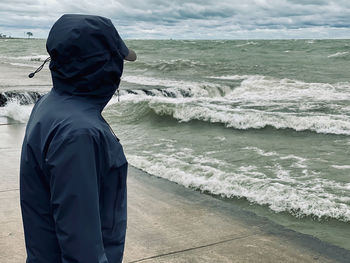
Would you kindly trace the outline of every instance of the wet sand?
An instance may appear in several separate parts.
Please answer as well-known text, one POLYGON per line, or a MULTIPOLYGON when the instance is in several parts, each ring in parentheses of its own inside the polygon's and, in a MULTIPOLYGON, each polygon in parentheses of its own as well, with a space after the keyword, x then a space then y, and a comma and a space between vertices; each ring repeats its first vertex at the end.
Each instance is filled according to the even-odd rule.
MULTIPOLYGON (((128 226, 124 262, 350 262, 350 251, 330 245, 312 237, 289 230, 255 214, 243 210, 233 204, 225 201, 150 175, 130 166, 128 178, 128 226)), ((9 263, 15 262, 21 263, 25 262, 25 252, 23 232, 19 203, 19 161, 20 151, 25 125, 21 124, 6 124, 6 121, 1 121, 0 130, 0 169, 0 262, 9 263)))

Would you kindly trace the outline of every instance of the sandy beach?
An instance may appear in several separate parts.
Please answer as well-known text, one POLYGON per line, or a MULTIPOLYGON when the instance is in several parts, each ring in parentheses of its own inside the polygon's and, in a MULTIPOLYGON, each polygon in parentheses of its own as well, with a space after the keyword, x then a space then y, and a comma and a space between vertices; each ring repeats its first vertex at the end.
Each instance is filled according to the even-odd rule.
MULTIPOLYGON (((350 262, 350 251, 328 244, 310 236, 298 233, 273 223, 266 219, 241 209, 233 204, 225 201, 150 175, 142 171, 130 166, 128 178, 128 222, 127 237, 124 262, 350 262)), ((7 124, 3 120, 0 129, 1 173, 0 200, 0 262, 9 263, 25 262, 25 249, 19 202, 19 164, 20 148, 25 128, 24 124, 7 124)))

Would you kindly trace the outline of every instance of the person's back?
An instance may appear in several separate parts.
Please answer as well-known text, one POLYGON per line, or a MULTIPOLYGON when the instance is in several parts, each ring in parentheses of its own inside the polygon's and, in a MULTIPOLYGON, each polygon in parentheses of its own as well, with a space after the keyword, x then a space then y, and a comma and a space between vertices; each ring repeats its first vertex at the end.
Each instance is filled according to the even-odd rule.
POLYGON ((54 88, 36 103, 28 123, 22 149, 20 175, 20 195, 27 253, 27 263, 49 262, 53 263, 80 262, 95 263, 122 262, 126 227, 126 185, 127 163, 122 147, 107 123, 101 115, 101 111, 111 98, 118 87, 123 68, 123 58, 128 55, 128 50, 109 20, 101 17, 77 15, 64 15, 55 24, 51 30, 47 42, 47 49, 51 58, 50 66, 54 88))

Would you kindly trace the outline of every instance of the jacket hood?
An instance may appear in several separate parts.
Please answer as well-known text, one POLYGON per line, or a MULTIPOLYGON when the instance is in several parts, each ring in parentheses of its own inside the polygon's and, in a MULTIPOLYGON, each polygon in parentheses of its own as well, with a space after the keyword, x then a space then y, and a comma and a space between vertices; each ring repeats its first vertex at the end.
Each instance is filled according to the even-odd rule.
POLYGON ((128 50, 111 21, 106 18, 97 16, 68 14, 58 19, 51 29, 47 40, 46 47, 51 58, 50 67, 53 83, 54 90, 61 94, 66 94, 83 97, 87 98, 100 105, 105 106, 118 88, 123 70, 123 58, 128 55, 128 50))

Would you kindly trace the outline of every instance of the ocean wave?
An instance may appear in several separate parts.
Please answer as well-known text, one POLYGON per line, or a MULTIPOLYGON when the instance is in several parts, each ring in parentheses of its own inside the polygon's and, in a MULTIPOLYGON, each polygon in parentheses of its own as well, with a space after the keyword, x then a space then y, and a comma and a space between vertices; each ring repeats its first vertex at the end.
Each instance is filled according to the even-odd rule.
POLYGON ((21 63, 8 63, 11 65, 21 67, 38 68, 36 67, 38 66, 34 65, 21 63))
POLYGON ((350 169, 350 165, 332 165, 333 168, 341 170, 350 169))
POLYGON ((234 46, 236 47, 240 47, 252 45, 257 45, 258 43, 257 42, 249 41, 247 42, 242 44, 238 44, 234 46))
MULTIPOLYGON (((272 127, 276 129, 291 129, 297 131, 307 131, 325 134, 350 135, 350 116, 340 115, 333 115, 309 112, 304 114, 285 112, 271 112, 264 110, 249 109, 232 105, 229 100, 223 100, 211 98, 184 98, 180 99, 167 97, 148 96, 144 95, 127 94, 121 97, 120 106, 119 111, 124 109, 129 121, 139 121, 140 117, 149 114, 168 117, 176 120, 180 122, 189 122, 195 120, 211 123, 223 124, 226 128, 232 128, 241 130, 256 129, 263 129, 267 127, 272 127), (137 109, 137 111, 132 110, 132 115, 130 115, 130 109, 137 109)), ((109 105, 114 104, 116 101, 109 103, 109 105)))
POLYGON ((314 101, 331 101, 350 100, 350 82, 345 82, 332 84, 326 83, 311 83, 290 79, 281 79, 258 75, 234 75, 232 76, 223 76, 223 78, 230 79, 237 79, 241 77, 243 80, 239 87, 235 88, 232 93, 229 94, 229 97, 234 100, 255 101, 303 101, 307 102, 314 101))
MULTIPOLYGON (((253 75, 226 75, 222 76, 211 76, 208 78, 214 79, 231 80, 242 80, 247 79, 255 76, 253 75)), ((260 75, 255 75, 258 76, 260 75)))
POLYGON ((198 120, 213 123, 219 123, 223 124, 227 127, 244 130, 249 129, 260 129, 268 127, 272 127, 278 129, 292 129, 296 131, 312 131, 317 133, 346 135, 350 135, 350 117, 342 116, 333 117, 326 115, 318 115, 300 116, 296 114, 284 113, 279 112, 275 113, 254 110, 246 109, 234 109, 218 110, 218 108, 205 103, 203 104, 193 103, 183 104, 175 103, 158 102, 153 100, 149 102, 149 106, 157 115, 168 115, 182 122, 187 122, 193 120, 198 120))
POLYGON ((183 160, 182 154, 170 153, 166 154, 160 153, 143 155, 128 155, 128 161, 133 165, 153 175, 173 181, 186 187, 194 188, 209 193, 229 198, 244 198, 253 203, 267 206, 272 210, 276 212, 288 212, 297 217, 302 217, 309 216, 320 219, 334 218, 346 222, 350 221, 350 206, 349 208, 350 197, 348 194, 341 198, 327 189, 335 188, 347 194, 350 189, 350 184, 340 183, 320 178, 316 175, 306 169, 302 170, 301 176, 308 180, 300 180, 300 175, 297 180, 290 172, 277 165, 274 169, 275 178, 269 178, 256 167, 254 165, 225 169, 232 172, 226 172, 222 169, 216 168, 219 162, 221 166, 226 165, 223 161, 207 157, 203 155, 191 156, 191 152, 186 152, 186 160, 183 160), (189 164, 188 159, 192 159, 189 164))
POLYGON ((0 107, 0 116, 10 118, 21 123, 26 123, 28 120, 30 116, 33 106, 33 104, 26 105, 20 104, 18 101, 14 100, 6 103, 6 105, 2 107, 0 107))
POLYGON ((267 127, 273 127, 277 129, 292 129, 296 131, 309 131, 328 134, 350 135, 350 114, 345 111, 347 103, 350 99, 350 83, 337 83, 333 84, 321 83, 308 83, 300 81, 287 79, 279 79, 263 76, 234 75, 230 76, 218 76, 224 79, 233 80, 242 79, 241 84, 234 88, 227 87, 225 91, 217 91, 222 87, 218 84, 179 81, 140 77, 128 77, 127 81, 149 86, 161 85, 167 89, 155 89, 124 91, 123 96, 126 103, 130 103, 134 105, 138 103, 146 103, 148 108, 158 115, 169 116, 181 122, 187 122, 193 120, 198 120, 213 123, 220 123, 228 127, 238 129, 261 129, 267 127))
POLYGON ((331 83, 310 83, 286 78, 281 79, 260 75, 225 75, 221 76, 210 76, 211 79, 232 80, 242 80, 241 84, 232 91, 233 92, 227 95, 234 100, 255 101, 289 101, 293 100, 296 101, 305 100, 305 102, 316 101, 323 101, 327 102, 331 100, 336 101, 350 100, 350 82, 342 82, 330 84, 331 83))
POLYGON ((307 40, 306 43, 309 44, 315 44, 315 40, 307 40))
MULTIPOLYGON (((152 87, 141 91, 147 95, 157 96, 162 96, 171 91, 174 95, 180 98, 185 96, 182 94, 187 94, 187 97, 211 97, 222 96, 227 94, 232 91, 232 88, 228 86, 202 81, 203 82, 187 81, 178 80, 155 78, 151 77, 139 76, 125 76, 121 80, 132 84, 136 84, 141 86, 152 87), (165 93, 161 93, 163 89, 165 93), (155 87, 159 87, 158 89, 155 87)), ((134 89, 131 91, 139 95, 140 90, 138 89, 134 89)))
POLYGON ((32 55, 28 56, 0 56, 0 58, 12 60, 16 60, 31 61, 44 61, 50 55, 32 55))
POLYGON ((0 116, 7 117, 17 121, 21 123, 26 123, 28 120, 32 109, 34 104, 34 103, 44 94, 36 91, 6 91, 1 93, 0 94, 0 116))
MULTIPOLYGON (((121 102, 126 109, 135 107, 135 105, 142 104, 142 110, 159 115, 171 117, 181 122, 196 120, 212 123, 219 123, 231 128, 244 130, 249 129, 262 129, 268 127, 272 127, 276 129, 292 129, 296 131, 309 131, 327 134, 350 135, 350 114, 345 110, 350 100, 350 83, 337 83, 333 84, 321 83, 307 83, 295 80, 285 79, 279 79, 263 76, 233 75, 231 76, 220 76, 229 79, 241 79, 241 84, 235 87, 204 81, 185 81, 138 76, 126 76, 122 80, 142 87, 142 89, 135 89, 121 90, 121 102)), ((0 96, 1 105, 4 106, 8 100, 15 100, 20 104, 32 104, 42 95, 37 92, 2 92, 0 96)), ((109 105, 117 103, 117 96, 110 101, 109 105)))
POLYGON ((26 105, 33 104, 44 94, 36 91, 5 91, 0 93, 0 107, 5 106, 6 104, 10 102, 14 102, 14 101, 20 105, 26 105))
POLYGON ((226 75, 222 76, 210 76, 209 79, 236 80, 241 81, 240 85, 236 86, 232 85, 226 85, 205 81, 188 81, 167 79, 139 76, 126 76, 121 79, 129 83, 147 87, 151 87, 150 92, 156 87, 165 88, 172 88, 183 91, 185 90, 193 92, 193 96, 208 96, 213 97, 220 96, 224 96, 228 99, 235 101, 255 102, 260 101, 268 102, 281 101, 296 101, 308 103, 315 101, 322 101, 326 102, 333 101, 346 101, 350 100, 350 82, 343 82, 331 84, 327 83, 309 83, 301 81, 289 79, 281 79, 259 75, 226 75))
POLYGON ((346 51, 347 52, 339 52, 326 56, 329 58, 333 58, 344 57, 348 55, 350 53, 346 51))
POLYGON ((138 62, 130 66, 134 68, 145 70, 154 70, 162 72, 168 72, 182 70, 186 70, 199 67, 201 68, 206 66, 205 64, 195 61, 187 59, 174 59, 170 60, 159 60, 151 63, 143 62, 138 62))

